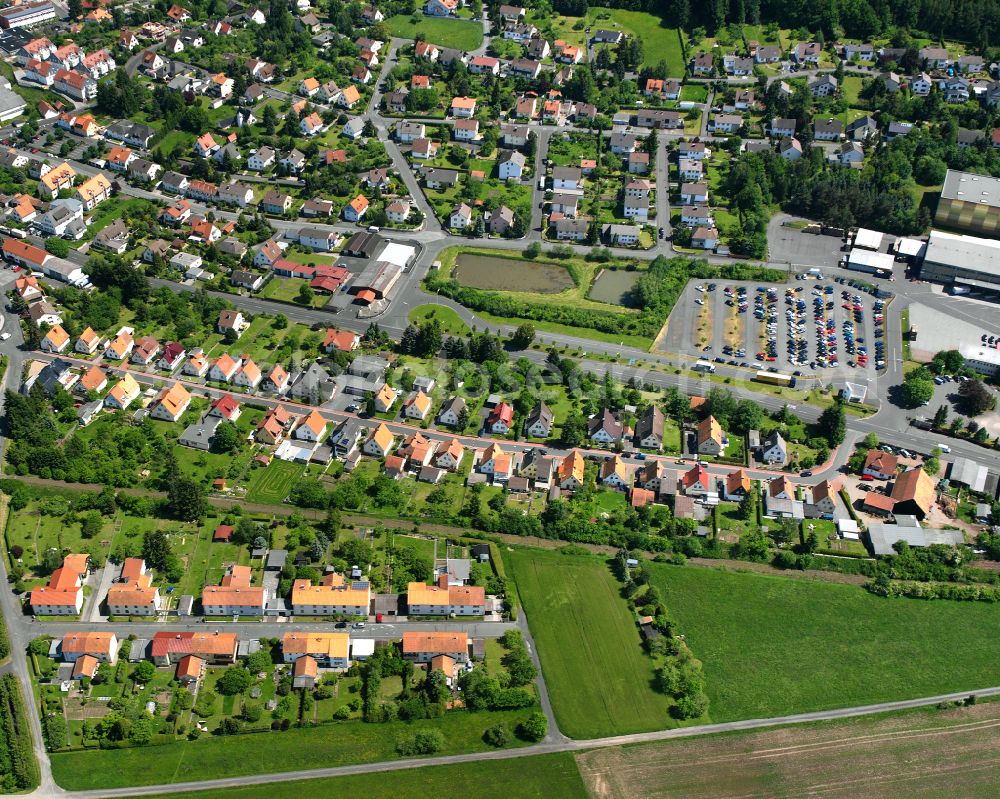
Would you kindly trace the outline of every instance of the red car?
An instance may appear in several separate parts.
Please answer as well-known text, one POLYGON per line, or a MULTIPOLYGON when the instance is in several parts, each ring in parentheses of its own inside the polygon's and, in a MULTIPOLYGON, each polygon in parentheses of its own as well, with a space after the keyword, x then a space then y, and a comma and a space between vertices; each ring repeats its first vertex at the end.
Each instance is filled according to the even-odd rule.
POLYGON ((875 479, 872 475, 864 474, 859 478, 863 481, 874 481, 875 479))

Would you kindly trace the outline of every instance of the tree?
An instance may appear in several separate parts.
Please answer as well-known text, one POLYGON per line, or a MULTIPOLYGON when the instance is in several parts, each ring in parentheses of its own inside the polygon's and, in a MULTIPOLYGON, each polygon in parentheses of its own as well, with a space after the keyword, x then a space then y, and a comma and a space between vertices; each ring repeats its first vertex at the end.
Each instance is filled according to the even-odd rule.
POLYGON ((507 745, 510 741, 510 734, 506 726, 502 724, 498 724, 489 728, 484 732, 483 737, 484 742, 497 748, 501 748, 507 745))
POLYGON ((136 682, 145 684, 152 680, 155 675, 156 671, 154 664, 150 661, 142 661, 133 669, 132 676, 136 682))
POLYGON ((296 301, 303 305, 310 305, 315 297, 315 293, 309 284, 303 283, 299 289, 296 297, 296 301))
POLYGON ((977 416, 996 406, 996 402, 994 396, 981 380, 973 379, 962 382, 959 388, 959 409, 968 416, 977 416))
POLYGON ((68 242, 63 239, 54 237, 45 239, 45 250, 54 256, 64 258, 68 256, 70 248, 68 242))
POLYGON ((947 422, 949 413, 947 405, 940 405, 938 408, 933 419, 933 426, 936 428, 943 428, 947 422))
POLYGON ((838 400, 822 412, 817 422, 817 430, 820 436, 826 439, 831 447, 837 447, 843 442, 846 432, 846 416, 842 400, 838 400))
POLYGON ((168 496, 167 505, 170 512, 174 517, 185 521, 194 520, 200 520, 206 510, 207 506, 202 486, 196 481, 190 478, 178 477, 171 481, 168 487, 168 496))
POLYGON ((156 570, 162 570, 166 568, 173 556, 172 550, 166 533, 161 530, 154 530, 144 533, 142 552, 142 556, 148 566, 156 570))
POLYGON ((536 742, 543 740, 546 737, 548 729, 548 722, 544 713, 536 711, 518 725, 517 731, 519 736, 525 740, 536 742))
POLYGON ((908 375, 901 387, 901 400, 906 407, 918 407, 929 401, 933 397, 934 391, 934 384, 932 379, 912 378, 908 375))
POLYGON ((529 348, 535 339, 536 331, 534 325, 527 323, 519 325, 510 339, 511 346, 516 350, 525 350, 529 348))
POLYGON ((741 500, 739 504, 738 510, 740 518, 746 521, 751 522, 756 519, 757 507, 757 496, 755 491, 751 490, 746 492, 745 496, 741 500))
POLYGON ((81 536, 85 539, 90 539, 100 533, 102 526, 102 517, 98 511, 93 510, 86 513, 81 519, 81 536))
POLYGON ((231 666, 225 670, 216 683, 216 690, 223 695, 228 696, 232 696, 240 694, 246 691, 250 686, 253 680, 252 675, 243 666, 231 666))

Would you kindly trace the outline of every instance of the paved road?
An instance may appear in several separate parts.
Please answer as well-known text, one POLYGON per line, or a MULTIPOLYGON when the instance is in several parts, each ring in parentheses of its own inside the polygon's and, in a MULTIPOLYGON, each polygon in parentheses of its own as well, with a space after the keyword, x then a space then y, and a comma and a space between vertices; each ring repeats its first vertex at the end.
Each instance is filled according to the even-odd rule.
MULTIPOLYGON (((521 748, 482 753, 402 760, 340 767, 324 768, 147 786, 128 788, 73 792, 74 799, 106 799, 200 790, 217 790, 222 788, 310 779, 385 772, 425 767, 518 758, 541 754, 581 751, 664 741, 727 732, 740 732, 827 720, 839 719, 932 706, 940 703, 961 700, 973 693, 979 697, 999 696, 999 686, 970 692, 959 692, 916 699, 778 717, 713 724, 588 740, 558 740, 521 748)), ((39 790, 32 795, 40 797, 66 795, 60 791, 53 793, 39 790)))

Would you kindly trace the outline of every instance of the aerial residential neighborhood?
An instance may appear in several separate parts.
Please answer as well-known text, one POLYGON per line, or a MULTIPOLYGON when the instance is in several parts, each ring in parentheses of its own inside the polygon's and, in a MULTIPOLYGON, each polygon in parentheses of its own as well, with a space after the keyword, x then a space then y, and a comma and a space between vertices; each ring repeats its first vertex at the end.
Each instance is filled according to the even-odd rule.
POLYGON ((0 568, 0 784, 7 793, 44 796, 369 794, 531 797, 990 795, 996 783, 996 664, 1000 655, 1000 329, 994 312, 1000 291, 1000 14, 994 4, 764 4, 410 3, 134 3, 33 0, 0 7, 0 382, 0 524, 5 538, 0 568))

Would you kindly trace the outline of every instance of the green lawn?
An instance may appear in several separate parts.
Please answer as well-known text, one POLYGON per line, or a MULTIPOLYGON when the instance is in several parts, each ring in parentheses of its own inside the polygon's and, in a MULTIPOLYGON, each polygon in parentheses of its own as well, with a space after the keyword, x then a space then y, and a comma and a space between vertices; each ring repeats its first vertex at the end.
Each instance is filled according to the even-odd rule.
POLYGON ((434 318, 441 323, 443 334, 456 336, 465 336, 471 330, 452 308, 445 306, 428 304, 415 307, 409 312, 408 321, 418 323, 434 318))
MULTIPOLYGON (((479 713, 456 711, 434 720, 411 723, 399 722, 376 724, 349 721, 272 733, 205 737, 195 742, 184 742, 122 750, 84 751, 52 754, 52 765, 55 781, 68 791, 75 791, 177 782, 346 765, 396 759, 396 740, 424 729, 440 729, 446 740, 440 754, 488 751, 481 737, 488 727, 502 722, 512 729, 533 711, 522 711, 479 713)), ((270 786, 266 795, 273 796, 270 786)))
POLYGON ((469 22, 453 19, 428 17, 418 13, 411 15, 400 15, 388 18, 386 22, 392 35, 400 38, 415 39, 418 33, 422 35, 423 40, 435 44, 467 51, 479 48, 483 41, 482 25, 478 22, 469 22))
MULTIPOLYGON (((274 277, 262 287, 259 296, 263 298, 277 300, 294 303, 298 305, 306 305, 299 300, 299 292, 303 286, 308 286, 310 281, 303 278, 288 278, 274 277)), ((326 304, 329 299, 328 295, 316 293, 308 305, 312 307, 320 307, 326 304)))
POLYGON ((619 585, 603 560, 595 557, 566 555, 547 551, 519 549, 506 553, 537 645, 548 690, 561 731, 575 738, 587 738, 660 729, 674 725, 667 714, 668 700, 650 688, 654 675, 653 661, 642 652, 639 632, 624 600, 619 595, 619 585))
POLYGON ((867 704, 979 688, 997 683, 995 665, 1000 654, 1000 607, 988 604, 879 598, 856 586, 692 567, 683 568, 653 565, 652 574, 679 632, 684 634, 695 656, 703 662, 712 721, 720 722, 867 704))
POLYGON ((425 799, 429 796, 444 795, 474 796, 478 799, 576 799, 588 795, 572 754, 553 754, 504 760, 479 762, 322 779, 275 783, 201 792, 170 793, 151 797, 155 799, 296 799, 306 795, 333 796, 359 796, 368 799, 425 799))
POLYGON ((610 27, 620 29, 626 33, 638 36, 644 41, 644 66, 654 66, 662 60, 667 61, 667 75, 682 76, 686 70, 678 30, 674 27, 668 27, 665 20, 658 15, 640 11, 631 11, 619 9, 592 8, 588 15, 588 24, 595 28, 608 28, 607 19, 616 24, 610 27))
POLYGON ((302 473, 303 469, 302 465, 276 459, 266 467, 258 467, 252 471, 248 484, 247 501, 269 504, 279 504, 287 497, 295 481, 302 473))

